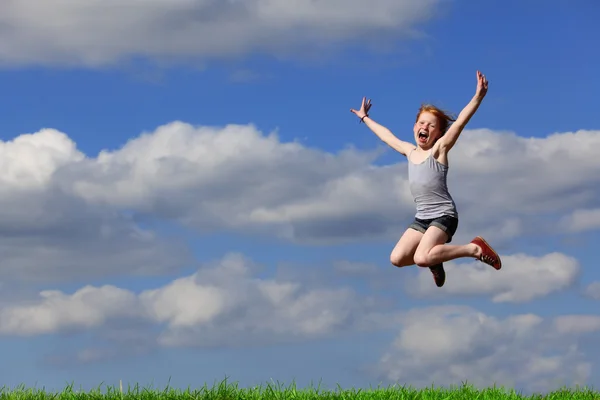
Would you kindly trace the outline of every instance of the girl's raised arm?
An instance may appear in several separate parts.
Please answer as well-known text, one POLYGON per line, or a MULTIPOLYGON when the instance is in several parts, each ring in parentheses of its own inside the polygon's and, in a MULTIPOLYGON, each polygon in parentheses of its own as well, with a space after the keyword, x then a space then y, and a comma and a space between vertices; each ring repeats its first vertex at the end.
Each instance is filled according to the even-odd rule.
POLYGON ((456 120, 450 127, 446 133, 438 141, 440 151, 447 153, 454 145, 465 127, 471 118, 475 113, 479 107, 483 99, 487 93, 488 86, 488 82, 485 76, 479 71, 477 71, 477 85, 476 94, 463 110, 461 111, 456 120))
POLYGON ((368 116, 368 112, 371 107, 371 100, 367 100, 363 96, 363 98, 360 110, 350 109, 353 113, 373 131, 382 141, 395 150, 404 155, 407 156, 411 150, 415 148, 414 144, 400 140, 387 128, 377 123, 368 116))

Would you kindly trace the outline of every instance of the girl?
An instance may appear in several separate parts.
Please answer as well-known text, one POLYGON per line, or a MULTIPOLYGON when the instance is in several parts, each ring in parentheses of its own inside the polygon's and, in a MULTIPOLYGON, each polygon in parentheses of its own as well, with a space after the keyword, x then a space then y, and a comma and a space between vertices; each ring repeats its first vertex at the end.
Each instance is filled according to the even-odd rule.
POLYGON ((413 265, 430 268, 437 286, 442 287, 445 282, 445 272, 443 262, 463 257, 473 257, 499 270, 501 266, 501 258, 482 237, 477 236, 467 245, 449 245, 458 227, 458 215, 456 205, 447 188, 448 154, 456 142, 460 134, 481 103, 487 92, 488 82, 484 75, 477 71, 477 85, 476 94, 455 120, 433 105, 421 105, 413 129, 416 146, 411 143, 400 140, 388 129, 372 120, 368 114, 372 102, 363 98, 360 110, 350 109, 353 113, 375 133, 386 144, 408 158, 408 176, 410 187, 416 206, 415 219, 402 236, 392 251, 390 258, 392 264, 398 267, 413 265))

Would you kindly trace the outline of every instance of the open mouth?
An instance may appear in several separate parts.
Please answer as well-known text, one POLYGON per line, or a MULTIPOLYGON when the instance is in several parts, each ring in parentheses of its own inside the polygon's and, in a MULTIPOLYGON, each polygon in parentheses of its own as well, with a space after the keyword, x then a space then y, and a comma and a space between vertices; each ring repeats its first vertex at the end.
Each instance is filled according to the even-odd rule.
POLYGON ((418 135, 418 137, 419 141, 424 142, 426 142, 428 140, 429 136, 428 134, 422 131, 420 131, 418 135))

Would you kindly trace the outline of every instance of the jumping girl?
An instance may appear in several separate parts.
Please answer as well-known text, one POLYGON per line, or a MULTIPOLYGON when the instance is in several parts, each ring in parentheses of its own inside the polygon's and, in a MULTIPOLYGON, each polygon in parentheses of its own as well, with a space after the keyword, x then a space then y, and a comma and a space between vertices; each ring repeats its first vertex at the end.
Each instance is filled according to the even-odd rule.
POLYGON ((447 188, 448 155, 463 130, 480 105, 487 92, 488 82, 484 75, 477 71, 477 85, 476 94, 455 120, 437 107, 430 105, 422 105, 418 111, 413 130, 416 146, 411 143, 400 140, 388 129, 372 120, 368 114, 372 102, 363 98, 360 110, 350 110, 385 143, 395 150, 407 157, 410 189, 416 205, 415 220, 410 225, 391 252, 390 261, 394 266, 402 267, 416 264, 421 267, 430 267, 436 286, 441 287, 445 284, 445 273, 443 262, 465 257, 472 257, 490 265, 498 271, 501 267, 501 259, 488 243, 480 236, 475 237, 468 245, 449 245, 458 227, 458 212, 454 201, 447 188))

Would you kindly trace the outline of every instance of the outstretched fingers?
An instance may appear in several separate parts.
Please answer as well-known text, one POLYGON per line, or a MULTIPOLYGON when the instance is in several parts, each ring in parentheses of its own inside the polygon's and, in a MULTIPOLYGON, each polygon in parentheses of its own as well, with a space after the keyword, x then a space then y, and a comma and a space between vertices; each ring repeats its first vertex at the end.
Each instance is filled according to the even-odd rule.
POLYGON ((488 85, 488 81, 486 77, 482 72, 478 70, 477 72, 477 76, 478 84, 482 86, 483 88, 487 89, 488 85))
POLYGON ((369 111, 372 105, 371 100, 366 98, 367 97, 363 97, 361 104, 360 110, 358 110, 351 108, 350 111, 355 114, 357 115, 360 113, 368 114, 369 111))
POLYGON ((476 95, 480 97, 484 97, 487 92, 488 88, 488 81, 484 74, 483 74, 478 69, 476 73, 477 77, 477 88, 476 95))

